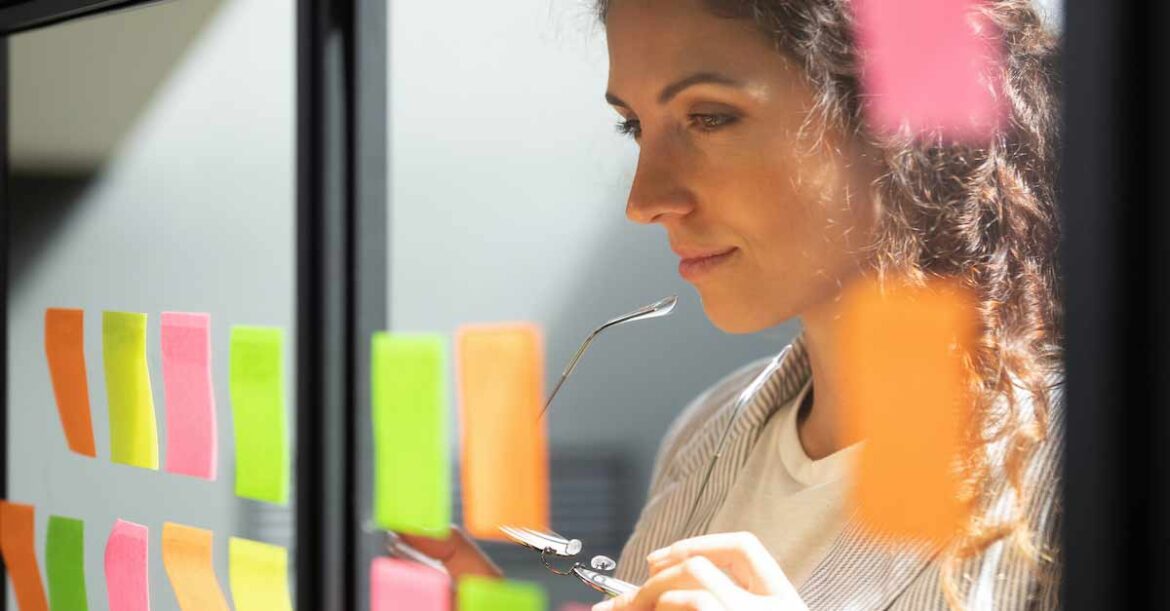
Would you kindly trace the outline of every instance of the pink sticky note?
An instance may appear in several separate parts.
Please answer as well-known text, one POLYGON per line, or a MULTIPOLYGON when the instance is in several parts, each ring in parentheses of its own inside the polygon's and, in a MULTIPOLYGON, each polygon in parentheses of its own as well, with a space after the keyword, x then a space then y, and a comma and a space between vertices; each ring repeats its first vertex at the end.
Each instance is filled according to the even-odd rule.
POLYGON ((1007 107, 1000 87, 1003 49, 999 30, 978 11, 985 0, 854 0, 862 68, 862 82, 870 121, 879 132, 894 132, 906 125, 914 134, 936 130, 955 139, 984 140, 1007 118, 1007 107))
POLYGON ((576 602, 569 602, 559 606, 559 611, 589 611, 592 609, 592 605, 576 602))
POLYGON ((167 427, 166 470, 170 472, 214 480, 217 472, 217 422, 211 375, 210 352, 210 315, 199 313, 164 312, 161 316, 161 336, 167 427))
POLYGON ((450 611, 452 596, 450 578, 437 570, 404 560, 385 558, 377 558, 372 561, 370 578, 371 586, 371 611, 450 611))
POLYGON ((105 569, 109 611, 149 611, 148 548, 149 532, 146 526, 118 519, 113 528, 105 549, 105 569))

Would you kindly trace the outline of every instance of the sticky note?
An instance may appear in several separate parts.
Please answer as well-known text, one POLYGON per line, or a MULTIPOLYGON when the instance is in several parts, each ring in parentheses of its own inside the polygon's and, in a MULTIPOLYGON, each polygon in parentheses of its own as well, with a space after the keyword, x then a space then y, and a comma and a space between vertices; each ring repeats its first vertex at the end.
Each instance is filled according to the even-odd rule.
POLYGON ((459 580, 456 593, 458 611, 543 611, 547 604, 545 593, 539 586, 527 583, 494 579, 477 576, 467 576, 459 580))
POLYGON ((841 396, 847 436, 866 441, 861 451, 854 494, 861 522, 876 532, 904 540, 943 542, 952 537, 965 521, 965 511, 959 502, 960 483, 954 467, 963 456, 964 423, 968 422, 973 402, 965 357, 974 346, 976 319, 972 300, 958 285, 940 281, 926 287, 910 287, 888 282, 883 286, 862 280, 843 294, 839 352, 843 356, 842 369, 850 374, 841 396))
POLYGON ((46 536, 46 566, 48 577, 49 602, 53 611, 84 611, 88 610, 84 550, 84 524, 82 520, 58 516, 50 516, 46 536))
POLYGON ((48 605, 36 557, 34 537, 35 523, 35 509, 29 505, 0 501, 0 549, 8 575, 11 581, 18 606, 21 611, 48 611, 48 605))
POLYGON ((167 430, 166 471, 212 480, 217 476, 217 420, 211 370, 210 315, 201 313, 164 312, 161 316, 161 346, 167 430))
POLYGON ((372 414, 374 435, 375 519, 380 528, 434 537, 445 536, 449 531, 451 515, 450 464, 451 449, 448 430, 447 363, 444 337, 434 335, 407 335, 379 333, 372 340, 372 414))
POLYGON ((230 391, 236 451, 236 494, 244 498, 282 504, 286 503, 288 495, 289 461, 283 371, 283 332, 275 328, 237 326, 232 328, 230 344, 230 391))
POLYGON ((148 570, 148 548, 149 532, 146 526, 118 519, 112 530, 106 546, 104 559, 108 605, 109 611, 149 611, 150 605, 148 570))
POLYGON ((212 562, 213 533, 208 530, 168 522, 163 525, 162 538, 162 555, 164 567, 179 605, 183 611, 228 611, 228 606, 215 574, 212 562))
POLYGON ((284 547, 233 537, 229 541, 229 577, 235 611, 291 611, 292 605, 289 591, 288 572, 288 554, 284 547))
POLYGON ((434 569, 415 563, 399 559, 383 558, 375 558, 372 562, 370 571, 371 603, 371 611, 449 611, 452 597, 450 577, 434 569))
POLYGON ((983 140, 1007 117, 1006 99, 1001 90, 1003 46, 1000 31, 978 12, 985 0, 855 0, 854 6, 861 65, 861 78, 870 122, 880 131, 893 133, 905 125, 915 134, 928 130, 939 130, 955 138, 983 140))
POLYGON ((505 540, 498 527, 504 525, 523 526, 544 530, 549 530, 549 498, 547 433, 540 415, 543 379, 543 349, 540 331, 530 323, 487 326, 468 326, 458 330, 456 341, 458 382, 462 436, 462 477, 465 526, 472 535, 482 538, 505 540))
POLYGON ((156 421, 146 353, 146 314, 118 312, 103 312, 103 355, 108 403, 112 460, 117 463, 152 469, 158 469, 158 445, 156 421))
POLYGON ((71 451, 95 458, 96 452, 91 416, 84 345, 84 312, 78 309, 48 308, 45 313, 44 339, 46 356, 58 411, 67 444, 71 451))

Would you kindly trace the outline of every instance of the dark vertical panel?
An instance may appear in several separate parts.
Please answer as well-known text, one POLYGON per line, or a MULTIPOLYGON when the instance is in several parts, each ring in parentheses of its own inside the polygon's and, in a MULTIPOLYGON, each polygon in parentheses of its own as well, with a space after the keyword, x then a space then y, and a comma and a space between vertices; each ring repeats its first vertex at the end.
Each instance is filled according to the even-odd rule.
POLYGON ((296 528, 297 608, 327 611, 353 609, 353 541, 356 528, 352 506, 353 371, 352 210, 353 197, 350 142, 352 135, 348 113, 348 42, 351 37, 348 0, 298 0, 297 169, 298 260, 297 365, 297 484, 296 528))
POLYGON ((1165 551, 1168 472, 1166 398, 1167 293, 1165 187, 1165 105, 1160 104, 1168 67, 1164 54, 1166 10, 1151 3, 1113 0, 1069 1, 1066 13, 1065 95, 1066 145, 1062 166, 1061 188, 1066 237, 1063 253, 1066 280, 1068 396, 1068 441, 1064 533, 1066 565, 1063 588, 1065 606, 1072 609, 1139 608, 1164 592, 1170 568, 1165 551))
POLYGON ((1150 165, 1153 179, 1150 186, 1151 223, 1145 230, 1151 253, 1152 304, 1149 311, 1151 324, 1151 361, 1147 369, 1151 378, 1152 395, 1148 404, 1154 418, 1153 461, 1153 480, 1148 491, 1154 499, 1147 509, 1147 556, 1154 563, 1150 572, 1154 577, 1149 594, 1152 600, 1170 601, 1170 557, 1166 552, 1170 547, 1170 470, 1170 198, 1170 187, 1166 179, 1170 164, 1170 153, 1165 146, 1170 140, 1170 38, 1170 6, 1165 2, 1152 2, 1150 8, 1153 13, 1147 23, 1151 43, 1150 56, 1157 64, 1145 73, 1151 82, 1152 93, 1146 109, 1152 121, 1150 133, 1152 139, 1150 165))
POLYGON ((385 328, 387 311, 386 108, 386 3, 382 0, 299 0, 298 9, 298 474, 297 536, 298 608, 336 610, 367 608, 365 569, 376 550, 376 538, 362 535, 369 504, 369 464, 359 458, 369 456, 369 338, 375 330, 385 328))
POLYGON ((1116 0, 1093 0, 1068 7, 1066 14, 1065 81, 1065 147, 1061 177, 1062 207, 1065 218, 1065 251, 1068 402, 1068 444, 1066 466, 1065 570, 1063 599, 1069 608, 1109 608, 1110 596, 1120 588, 1124 545, 1118 525, 1127 511, 1120 501, 1125 483, 1114 479, 1113 470, 1122 463, 1116 438, 1120 431, 1105 409, 1111 392, 1124 382, 1124 365, 1113 360, 1120 352, 1118 307, 1124 282, 1109 271, 1118 267, 1120 209, 1126 202, 1119 158, 1125 145, 1120 137, 1124 128, 1118 115, 1122 100, 1116 89, 1124 58, 1117 48, 1117 39, 1126 11, 1116 0))

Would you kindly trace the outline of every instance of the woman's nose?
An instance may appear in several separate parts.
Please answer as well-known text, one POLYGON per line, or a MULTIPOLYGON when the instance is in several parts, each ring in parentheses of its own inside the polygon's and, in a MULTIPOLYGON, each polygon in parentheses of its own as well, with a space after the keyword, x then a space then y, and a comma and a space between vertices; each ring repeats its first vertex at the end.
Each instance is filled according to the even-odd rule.
POLYGON ((683 169, 678 160, 665 155, 658 154, 643 147, 627 203, 626 216, 633 222, 645 224, 665 221, 669 218, 685 216, 695 208, 695 196, 682 179, 683 169))

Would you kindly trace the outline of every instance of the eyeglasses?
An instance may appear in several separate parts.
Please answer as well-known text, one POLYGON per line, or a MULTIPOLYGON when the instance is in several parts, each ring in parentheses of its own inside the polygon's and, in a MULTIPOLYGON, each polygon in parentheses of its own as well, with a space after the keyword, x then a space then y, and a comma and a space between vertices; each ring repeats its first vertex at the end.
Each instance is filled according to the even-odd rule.
MULTIPOLYGON (((567 569, 556 566, 552 559, 574 558, 580 554, 584 546, 580 540, 566 538, 556 533, 515 526, 503 526, 499 529, 510 539, 519 544, 539 552, 542 564, 552 573, 564 576, 573 575, 588 586, 609 596, 617 596, 636 590, 640 587, 606 574, 616 569, 616 562, 607 556, 599 555, 592 557, 589 567, 575 560, 567 569)), ((688 533, 716 465, 726 449, 732 428, 744 410, 756 398, 766 382, 783 364, 791 352, 791 346, 786 346, 738 395, 731 415, 720 437, 719 443, 708 464, 701 483, 687 514, 673 540, 680 540, 688 533)), ((595 338, 605 330, 625 323, 670 315, 677 303, 677 296, 671 296, 608 321, 593 331, 581 345, 564 370, 541 411, 540 419, 546 414, 553 400, 595 338)), ((388 550, 394 555, 407 557, 442 571, 442 565, 405 544, 394 533, 389 533, 388 550)))
POLYGON ((524 546, 539 552, 542 564, 552 573, 563 576, 573 575, 586 585, 609 596, 617 596, 638 589, 634 585, 606 574, 616 568, 616 562, 607 556, 597 555, 592 558, 588 567, 580 562, 575 562, 567 569, 559 568, 553 563, 552 558, 573 558, 580 554, 584 545, 577 539, 568 539, 556 533, 517 527, 503 526, 499 529, 512 540, 524 546))
MULTIPOLYGON (((559 568, 552 563, 551 558, 573 558, 581 552, 583 546, 581 540, 565 538, 555 533, 514 526, 503 526, 499 529, 512 540, 526 547, 540 552, 542 564, 550 571, 558 575, 573 575, 587 585, 610 596, 616 596, 634 590, 638 587, 606 574, 616 568, 616 562, 605 556, 594 556, 588 566, 576 561, 567 569, 559 568)), ((626 323, 666 316, 672 313, 677 303, 676 294, 607 321, 589 334, 566 366, 544 405, 538 418, 543 418, 547 413, 555 397, 571 374, 582 357, 597 336, 606 330, 626 323)))
MULTIPOLYGON (((568 569, 557 568, 550 558, 573 558, 581 552, 583 545, 580 540, 566 538, 555 533, 517 527, 505 526, 500 530, 512 540, 526 547, 540 552, 542 564, 550 571, 558 575, 573 575, 587 585, 610 596, 617 596, 637 589, 637 586, 605 574, 616 568, 616 562, 605 556, 593 556, 589 567, 575 561, 568 569)), ((729 420, 723 431, 717 448, 708 464, 698 491, 674 539, 679 540, 688 533, 716 465, 726 449, 732 428, 743 411, 756 397, 766 382, 781 366, 790 352, 791 347, 785 347, 738 395, 729 420)), ((593 340, 602 331, 622 323, 669 315, 678 301, 676 296, 672 296, 609 321, 599 327, 587 337, 565 369, 545 404, 541 417, 548 411, 553 399, 593 340)))

